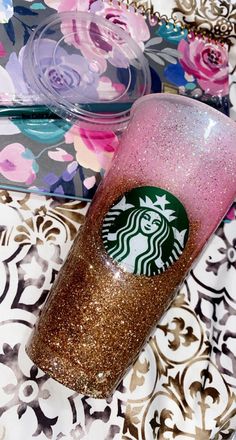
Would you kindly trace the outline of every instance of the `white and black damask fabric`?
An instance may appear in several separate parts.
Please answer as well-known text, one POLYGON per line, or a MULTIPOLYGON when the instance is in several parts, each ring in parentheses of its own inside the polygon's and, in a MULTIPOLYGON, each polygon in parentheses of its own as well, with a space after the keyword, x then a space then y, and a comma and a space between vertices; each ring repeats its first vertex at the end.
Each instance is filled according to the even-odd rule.
POLYGON ((131 394, 127 404, 124 432, 128 434, 125 439, 190 439, 204 440, 229 438, 236 427, 236 359, 235 355, 236 321, 236 205, 234 205, 220 226, 203 254, 183 285, 178 295, 159 324, 146 349, 133 369, 129 387, 131 394))
POLYGON ((78 395, 54 381, 44 374, 30 361, 25 352, 25 345, 50 288, 66 256, 87 209, 86 202, 70 202, 64 203, 47 198, 0 191, 1 228, 0 233, 1 246, 0 251, 0 423, 2 430, 0 438, 12 440, 45 439, 64 439, 97 438, 106 439, 115 438, 122 430, 123 420, 122 397, 122 387, 111 402, 94 400, 78 395))
POLYGON ((113 440, 191 439, 202 440, 229 438, 236 425, 235 395, 236 383, 235 341, 236 313, 236 205, 232 207, 184 284, 135 364, 115 393, 111 400, 98 400, 78 395, 47 376, 32 363, 25 353, 25 346, 52 284, 72 243, 79 226, 83 221, 87 207, 85 203, 73 201, 64 203, 50 198, 0 191, 1 229, 0 282, 0 438, 11 440, 49 439, 58 440, 113 440))

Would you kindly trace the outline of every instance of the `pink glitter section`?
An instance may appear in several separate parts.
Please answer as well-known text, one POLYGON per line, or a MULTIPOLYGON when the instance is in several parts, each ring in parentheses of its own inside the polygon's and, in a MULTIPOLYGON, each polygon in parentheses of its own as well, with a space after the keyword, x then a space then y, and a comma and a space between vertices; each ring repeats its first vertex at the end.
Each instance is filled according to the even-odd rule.
POLYGON ((235 197, 236 189, 236 124, 227 117, 205 105, 188 98, 164 94, 157 94, 139 99, 134 107, 131 123, 126 133, 123 137, 119 149, 108 176, 108 180, 116 179, 117 173, 126 180, 138 179, 141 185, 152 185, 161 187, 173 193, 185 205, 190 221, 200 222, 199 243, 199 249, 219 223, 235 197))

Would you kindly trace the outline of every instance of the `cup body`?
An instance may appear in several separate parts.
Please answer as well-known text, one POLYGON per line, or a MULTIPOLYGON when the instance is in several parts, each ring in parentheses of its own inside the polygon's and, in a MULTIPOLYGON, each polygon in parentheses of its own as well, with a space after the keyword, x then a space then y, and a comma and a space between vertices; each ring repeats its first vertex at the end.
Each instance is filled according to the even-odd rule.
POLYGON ((27 348, 28 354, 36 364, 59 381, 78 392, 96 397, 107 397, 114 389, 138 354, 154 326, 160 318, 198 255, 219 223, 235 197, 236 179, 236 124, 220 113, 191 99, 164 94, 143 97, 134 105, 129 126, 122 138, 120 146, 109 170, 99 188, 89 210, 85 223, 81 228, 65 263, 58 276, 27 348))

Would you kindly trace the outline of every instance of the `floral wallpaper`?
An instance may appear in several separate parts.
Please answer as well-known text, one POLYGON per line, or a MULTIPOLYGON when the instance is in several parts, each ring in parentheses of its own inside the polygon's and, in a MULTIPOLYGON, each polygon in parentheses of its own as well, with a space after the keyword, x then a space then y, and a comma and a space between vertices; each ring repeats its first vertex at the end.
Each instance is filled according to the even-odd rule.
MULTIPOLYGON (((17 102, 28 104, 33 102, 42 103, 37 95, 28 85, 26 79, 27 73, 24 69, 24 55, 26 42, 38 23, 53 13, 68 10, 90 11, 116 24, 128 33, 139 45, 149 63, 152 83, 152 92, 158 93, 164 91, 181 94, 203 101, 229 115, 229 88, 228 73, 229 69, 227 45, 208 41, 166 21, 156 22, 151 18, 117 3, 99 0, 58 1, 50 0, 38 2, 33 1, 15 0, 13 15, 5 22, 0 25, 0 97, 2 104, 8 105, 17 102)), ((0 134, 2 141, 0 152, 0 184, 5 189, 22 189, 28 191, 91 200, 102 177, 108 168, 113 155, 118 146, 121 133, 117 131, 92 131, 88 129, 82 129, 65 121, 56 119, 20 119, 8 120, 0 118, 0 134)), ((96 100, 105 91, 114 97, 127 88, 128 76, 122 56, 111 48, 102 37, 102 30, 97 27, 95 41, 91 28, 86 30, 86 35, 74 42, 74 33, 66 37, 67 50, 61 48, 57 53, 57 61, 61 66, 60 71, 48 66, 49 55, 55 48, 59 36, 52 33, 43 42, 43 59, 50 87, 57 93, 65 93, 65 83, 61 80, 61 75, 70 83, 82 88, 96 100), (118 70, 119 83, 113 82, 105 75, 108 61, 118 70), (96 72, 90 72, 88 66, 92 59, 96 60, 103 75, 99 77, 96 72), (86 88, 83 80, 84 76, 89 77, 89 87, 86 88), (72 49, 80 52, 72 54, 72 49), (77 42, 86 40, 86 44, 77 42)), ((134 80, 130 87, 131 92, 135 87, 135 66, 130 59, 134 80)), ((61 24, 61 37, 68 32, 68 25, 61 24)))

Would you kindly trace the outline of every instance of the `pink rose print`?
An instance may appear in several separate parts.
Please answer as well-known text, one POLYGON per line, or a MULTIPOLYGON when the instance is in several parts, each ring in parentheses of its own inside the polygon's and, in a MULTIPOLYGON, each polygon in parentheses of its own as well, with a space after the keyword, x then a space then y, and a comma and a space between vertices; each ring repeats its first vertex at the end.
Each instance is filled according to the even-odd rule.
MULTIPOLYGON (((117 35, 113 35, 109 30, 105 31, 101 28, 96 23, 92 23, 88 28, 82 28, 77 26, 76 20, 72 20, 69 24, 67 19, 61 26, 62 33, 65 35, 65 41, 69 44, 79 48, 82 54, 91 65, 91 69, 101 73, 105 72, 108 62, 119 68, 128 68, 128 63, 123 51, 119 46, 126 43, 121 41, 117 41, 117 35), (114 45, 108 43, 107 38, 114 41, 114 45)), ((109 1, 95 0, 45 0, 47 5, 56 9, 60 12, 71 11, 89 11, 104 18, 108 21, 118 26, 124 30, 137 42, 143 51, 144 49, 144 42, 149 39, 150 33, 144 17, 140 14, 133 13, 128 11, 125 5, 121 4, 120 7, 116 0, 114 0, 112 6, 109 1)), ((131 61, 133 55, 127 46, 125 50, 131 61)))
POLYGON ((97 172, 102 170, 107 170, 109 166, 114 153, 118 146, 119 142, 117 137, 114 132, 110 131, 99 131, 84 129, 77 126, 73 126, 65 135, 65 139, 66 143, 73 143, 76 151, 76 158, 79 164, 86 168, 93 170, 97 172))
POLYGON ((119 6, 118 1, 114 0, 112 4, 108 2, 101 0, 97 0, 91 4, 90 8, 91 12, 95 13, 105 18, 112 23, 116 24, 129 34, 140 46, 143 51, 144 49, 144 42, 150 38, 150 33, 147 24, 143 15, 132 12, 132 7, 129 11, 124 3, 119 6))
POLYGON ((150 37, 150 32, 145 19, 142 14, 131 13, 124 4, 119 5, 118 1, 113 0, 112 4, 107 0, 62 0, 45 0, 45 3, 50 7, 58 10, 58 12, 75 11, 90 11, 105 18, 114 24, 116 24, 124 30, 139 44, 143 50, 144 46, 143 42, 147 41, 150 37))
POLYGON ((226 50, 223 46, 205 42, 205 41, 196 37, 191 33, 188 41, 182 39, 178 45, 178 49, 181 53, 180 63, 186 72, 187 73, 194 76, 203 90, 211 95, 216 95, 223 96, 228 94, 228 62, 226 50))
POLYGON ((0 173, 7 179, 11 181, 18 182, 22 182, 26 184, 31 184, 35 180, 37 171, 38 171, 38 166, 35 160, 32 152, 19 143, 13 143, 5 147, 0 153, 0 173))

